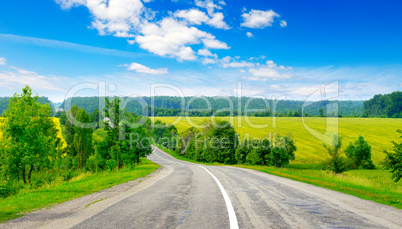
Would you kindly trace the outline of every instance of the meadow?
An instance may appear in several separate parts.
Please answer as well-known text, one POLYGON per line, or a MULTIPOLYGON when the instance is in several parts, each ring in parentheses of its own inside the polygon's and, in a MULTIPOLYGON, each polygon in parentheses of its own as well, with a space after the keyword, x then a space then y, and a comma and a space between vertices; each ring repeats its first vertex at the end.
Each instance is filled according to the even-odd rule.
MULTIPOLYGON (((302 164, 319 164, 326 159, 327 154, 323 146, 323 142, 310 133, 305 127, 301 117, 276 117, 275 119, 271 117, 241 117, 240 119, 237 117, 232 118, 228 117, 215 117, 216 120, 229 120, 235 128, 241 140, 248 135, 250 139, 254 137, 261 138, 272 136, 276 134, 285 135, 291 133, 296 142, 297 150, 295 153, 296 159, 293 166, 299 166, 303 167, 302 164), (260 127, 263 125, 268 125, 265 127, 260 127)), ((392 145, 389 141, 399 141, 399 134, 395 131, 402 128, 402 119, 376 118, 338 118, 338 133, 343 139, 343 144, 344 148, 348 145, 350 141, 354 142, 358 137, 360 133, 372 147, 372 159, 377 166, 385 158, 384 150, 392 151, 392 145)), ((177 117, 156 117, 152 120, 160 120, 166 123, 170 123, 174 124, 180 133, 195 125, 200 125, 206 121, 214 117, 197 117, 181 118, 181 120, 177 117)), ((313 117, 304 118, 304 123, 309 127, 319 133, 325 133, 327 125, 327 118, 313 117)), ((329 119, 330 128, 336 127, 331 124, 334 120, 329 119)), ((326 137, 331 137, 331 133, 326 137)))

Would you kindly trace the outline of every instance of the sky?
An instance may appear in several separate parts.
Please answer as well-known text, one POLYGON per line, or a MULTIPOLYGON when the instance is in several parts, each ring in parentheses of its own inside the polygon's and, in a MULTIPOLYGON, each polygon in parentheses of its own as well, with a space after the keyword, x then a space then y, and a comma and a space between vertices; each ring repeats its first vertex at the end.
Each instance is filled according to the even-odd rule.
POLYGON ((240 93, 244 96, 300 100, 308 100, 310 95, 336 82, 337 87, 336 100, 366 100, 377 94, 383 94, 402 90, 402 18, 400 14, 402 1, 366 1, 343 0, 336 1, 306 0, 250 0, 246 1, 234 0, 43 0, 39 1, 19 0, 0 2, 0 96, 11 96, 28 84, 38 95, 48 97, 55 102, 62 102, 66 97, 103 95, 134 96, 170 95, 179 96, 236 96, 240 93))

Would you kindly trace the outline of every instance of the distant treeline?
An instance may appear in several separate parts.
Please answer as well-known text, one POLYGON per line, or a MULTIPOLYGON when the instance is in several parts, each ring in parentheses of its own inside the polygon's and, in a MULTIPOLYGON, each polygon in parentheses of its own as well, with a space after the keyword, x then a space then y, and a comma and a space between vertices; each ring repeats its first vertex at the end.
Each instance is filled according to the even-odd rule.
POLYGON ((383 95, 379 94, 375 95, 372 99, 369 100, 364 102, 363 105, 364 116, 367 117, 383 117, 402 118, 402 92, 398 91, 389 94, 385 94, 383 95))
MULTIPOLYGON (((0 97, 0 115, 6 110, 9 104, 9 101, 10 97, 0 97)), ((54 106, 52 102, 52 101, 49 100, 48 97, 39 97, 38 102, 42 104, 44 104, 49 103, 52 108, 54 108, 54 106)))
MULTIPOLYGON (((275 110, 277 116, 301 116, 301 112, 305 101, 282 100, 276 101, 259 98, 242 97, 239 101, 239 97, 205 97, 201 98, 193 97, 184 97, 184 105, 182 108, 182 98, 170 96, 158 96, 152 97, 129 98, 134 101, 128 102, 125 109, 138 115, 155 116, 177 116, 182 113, 187 112, 189 116, 210 116, 214 114, 217 116, 226 116, 231 115, 230 109, 234 115, 238 115, 240 111, 243 116, 246 112, 246 107, 248 115, 261 116, 271 116, 275 110), (241 106, 239 111, 239 102, 241 106), (208 103, 211 105, 209 108, 208 103)), ((329 114, 329 116, 362 116, 363 112, 363 101, 338 101, 338 114, 329 114)), ((60 108, 68 108, 64 105, 71 102, 71 106, 75 105, 91 113, 99 108, 99 99, 105 99, 100 97, 75 97, 61 103, 60 108)), ((304 110, 305 115, 318 116, 327 116, 326 106, 333 101, 319 101, 306 106, 304 110)), ((123 101, 128 98, 122 98, 123 101)))

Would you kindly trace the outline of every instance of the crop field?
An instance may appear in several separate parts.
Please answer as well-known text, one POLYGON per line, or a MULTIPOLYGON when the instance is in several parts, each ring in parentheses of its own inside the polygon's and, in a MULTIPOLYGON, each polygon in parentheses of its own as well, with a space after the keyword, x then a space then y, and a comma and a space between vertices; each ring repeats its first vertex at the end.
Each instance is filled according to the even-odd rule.
MULTIPOLYGON (((392 151, 392 145, 389 141, 400 141, 399 134, 395 131, 402 128, 402 119, 370 118, 338 118, 338 128, 332 124, 336 118, 324 118, 314 117, 304 118, 304 125, 301 117, 279 117, 275 118, 269 117, 242 117, 239 119, 236 117, 231 118, 227 117, 216 117, 215 120, 229 120, 235 128, 241 139, 247 136, 251 138, 255 137, 259 138, 272 137, 278 134, 285 135, 291 133, 296 142, 297 149, 294 163, 301 164, 314 164, 322 162, 327 156, 322 141, 311 133, 315 131, 315 135, 325 134, 328 120, 330 128, 335 128, 343 139, 343 149, 351 142, 355 141, 358 137, 360 133, 372 147, 372 159, 376 165, 385 158, 384 150, 392 151), (305 125, 312 129, 308 130, 305 125), (262 125, 268 125, 263 128, 262 125)), ((180 133, 195 125, 200 125, 206 121, 211 119, 211 117, 182 117, 180 121, 178 117, 155 117, 154 120, 160 120, 166 123, 170 123, 174 124, 180 133)), ((332 131, 325 137, 330 137, 334 134, 332 131)))

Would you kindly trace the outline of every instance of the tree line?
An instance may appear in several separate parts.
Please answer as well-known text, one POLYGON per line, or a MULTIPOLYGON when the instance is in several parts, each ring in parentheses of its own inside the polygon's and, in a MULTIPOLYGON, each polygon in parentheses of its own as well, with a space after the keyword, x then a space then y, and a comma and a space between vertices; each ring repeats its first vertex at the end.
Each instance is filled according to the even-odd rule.
POLYGON ((402 92, 398 91, 387 94, 383 94, 385 95, 378 94, 376 95, 371 99, 363 103, 363 113, 365 117, 381 117, 398 118, 402 118, 402 92))

